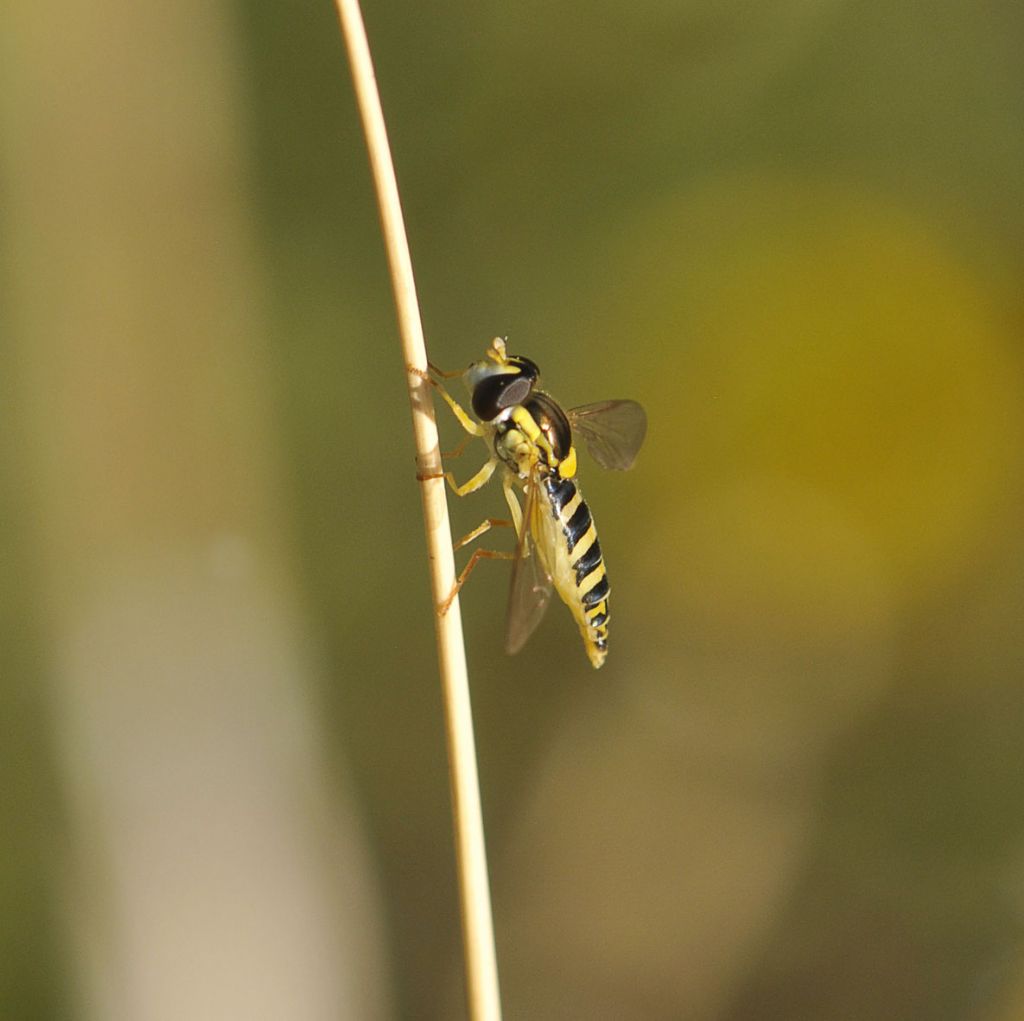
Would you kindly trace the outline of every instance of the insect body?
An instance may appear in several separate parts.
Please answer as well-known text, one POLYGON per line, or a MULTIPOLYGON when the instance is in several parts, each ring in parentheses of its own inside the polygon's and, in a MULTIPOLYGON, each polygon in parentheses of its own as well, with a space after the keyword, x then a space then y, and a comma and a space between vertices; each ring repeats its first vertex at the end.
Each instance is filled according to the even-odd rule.
MULTIPOLYGON (((439 375, 461 375, 470 391, 475 420, 436 381, 432 380, 467 432, 485 439, 492 455, 478 473, 460 487, 448 472, 445 477, 460 497, 481 488, 500 467, 505 497, 512 515, 512 523, 489 519, 458 543, 457 549, 497 524, 513 524, 518 538, 513 567, 506 632, 506 650, 513 654, 521 648, 543 616, 553 585, 574 616, 593 667, 601 667, 607 654, 609 614, 609 585, 602 553, 591 514, 576 481, 577 461, 572 432, 581 435, 588 450, 603 467, 621 470, 631 467, 646 433, 646 416, 640 405, 632 401, 608 401, 565 412, 552 397, 539 388, 539 368, 526 357, 507 355, 504 342, 496 337, 483 360, 472 363, 465 372, 439 375)), ((446 608, 480 557, 509 557, 493 551, 477 550, 458 579, 446 608)))

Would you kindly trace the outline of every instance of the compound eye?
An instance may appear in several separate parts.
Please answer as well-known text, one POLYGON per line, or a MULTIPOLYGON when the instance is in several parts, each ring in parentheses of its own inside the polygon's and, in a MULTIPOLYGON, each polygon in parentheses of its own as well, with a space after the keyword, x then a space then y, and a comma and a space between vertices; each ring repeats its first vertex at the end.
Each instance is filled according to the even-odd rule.
POLYGON ((518 374, 500 374, 485 378, 474 388, 472 399, 473 410, 482 421, 492 421, 508 408, 521 403, 529 396, 532 386, 532 380, 518 374))

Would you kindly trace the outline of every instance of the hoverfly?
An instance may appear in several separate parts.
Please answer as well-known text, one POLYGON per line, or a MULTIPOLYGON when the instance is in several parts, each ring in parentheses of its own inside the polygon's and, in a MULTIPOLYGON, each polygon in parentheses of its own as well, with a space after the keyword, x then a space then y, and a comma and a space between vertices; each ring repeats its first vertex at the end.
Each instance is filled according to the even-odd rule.
POLYGON ((498 524, 514 527, 518 540, 514 554, 479 549, 474 552, 440 611, 445 612, 477 562, 482 558, 513 559, 505 641, 507 653, 520 650, 542 618, 554 587, 575 617, 591 664, 598 669, 606 659, 609 617, 609 581, 592 516, 576 482, 577 460, 572 436, 579 436, 598 464, 607 469, 629 470, 646 435, 646 413, 635 400, 615 400, 582 406, 566 412, 539 385, 539 367, 525 356, 507 355, 504 340, 495 337, 483 360, 474 362, 463 372, 443 373, 431 364, 432 373, 442 378, 462 377, 470 393, 473 419, 432 376, 426 378, 438 390, 466 432, 485 440, 491 454, 479 472, 460 486, 448 471, 445 478, 456 494, 462 497, 483 487, 500 467, 504 493, 513 521, 488 519, 457 543, 456 550, 498 524))

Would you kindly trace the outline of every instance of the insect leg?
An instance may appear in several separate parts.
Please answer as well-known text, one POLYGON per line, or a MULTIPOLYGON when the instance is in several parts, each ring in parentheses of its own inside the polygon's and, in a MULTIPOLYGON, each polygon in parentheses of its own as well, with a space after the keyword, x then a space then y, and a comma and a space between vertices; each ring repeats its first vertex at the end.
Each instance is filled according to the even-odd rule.
POLYGON ((449 451, 442 451, 441 454, 442 458, 446 459, 460 457, 463 453, 466 446, 471 438, 471 435, 467 434, 456 447, 449 451))
POLYGON ((502 519, 486 518, 478 527, 456 542, 453 546, 453 550, 457 550, 468 544, 493 527, 514 527, 512 521, 502 519))
POLYGON ((476 564, 482 559, 513 559, 515 554, 511 552, 479 549, 474 551, 467 564, 454 583, 452 591, 438 608, 438 613, 442 616, 447 613, 454 599, 465 583, 476 564))
POLYGON ((511 513, 517 536, 522 535, 523 519, 522 510, 514 490, 511 475, 507 473, 503 481, 503 492, 511 513))
POLYGON ((492 459, 483 465, 481 469, 471 478, 461 485, 456 482, 451 472, 426 474, 420 473, 416 476, 419 481, 424 481, 443 477, 457 496, 461 497, 476 491, 484 486, 489 481, 497 464, 496 460, 492 459))
POLYGON ((497 461, 493 458, 486 462, 478 472, 466 482, 460 486, 455 480, 451 472, 446 472, 444 477, 456 495, 461 497, 480 489, 489 481, 497 465, 497 461))
POLYGON ((474 436, 484 436, 484 430, 480 424, 474 421, 462 407, 448 392, 444 386, 428 374, 408 364, 406 368, 408 372, 420 378, 432 386, 446 402, 461 425, 468 433, 474 436))
POLYGON ((458 370, 447 372, 439 368, 428 360, 428 365, 431 372, 440 377, 446 379, 457 378, 463 375, 465 370, 458 370))
MULTIPOLYGON (((453 600, 462 587, 477 563, 482 559, 511 559, 515 554, 508 552, 481 549, 475 551, 458 577, 451 592, 439 608, 439 613, 443 615, 449 608, 453 600)), ((469 543, 494 527, 513 527, 513 522, 500 519, 487 518, 479 526, 454 544, 453 549, 456 550, 469 543)))

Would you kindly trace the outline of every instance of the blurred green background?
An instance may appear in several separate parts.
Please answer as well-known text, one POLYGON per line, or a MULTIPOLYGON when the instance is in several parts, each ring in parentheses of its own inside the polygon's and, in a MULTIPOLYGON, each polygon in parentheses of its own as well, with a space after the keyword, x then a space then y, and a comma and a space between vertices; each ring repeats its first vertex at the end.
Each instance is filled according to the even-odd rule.
MULTIPOLYGON (((584 457, 580 475, 599 526, 614 591, 610 661, 595 675, 560 604, 517 659, 501 653, 505 565, 482 566, 463 598, 506 1017, 511 1019, 855 1020, 1024 1018, 1024 361, 1024 15, 1018 4, 726 3, 465 4, 368 3, 365 16, 392 139, 432 360, 455 369, 478 357, 494 334, 541 364, 546 385, 566 406, 626 395, 648 407, 649 442, 631 475, 608 476, 584 457)), ((443 732, 408 406, 376 210, 335 14, 327 3, 129 5, 119 0, 59 9, 13 0, 0 41, 1 343, 0 580, 0 1016, 14 1018, 462 1018, 464 1010, 443 732)), ((451 508, 459 534, 504 506, 496 486, 451 508)))

